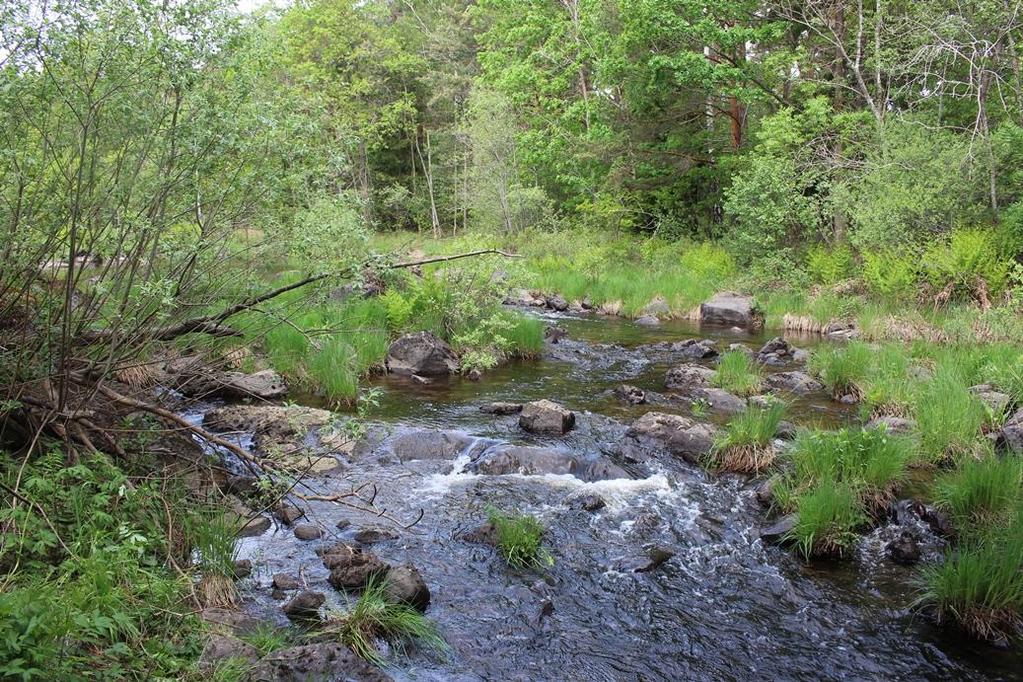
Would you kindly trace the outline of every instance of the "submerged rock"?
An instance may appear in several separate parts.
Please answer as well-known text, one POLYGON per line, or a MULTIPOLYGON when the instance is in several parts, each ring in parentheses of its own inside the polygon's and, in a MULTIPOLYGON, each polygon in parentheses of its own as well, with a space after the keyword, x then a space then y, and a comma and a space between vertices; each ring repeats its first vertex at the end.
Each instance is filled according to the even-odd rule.
POLYGON ((393 567, 386 573, 385 592, 388 598, 393 602, 406 604, 415 608, 420 611, 426 611, 432 597, 430 591, 417 568, 409 564, 400 566, 393 567))
POLYGON ((300 581, 296 578, 288 574, 280 573, 282 574, 275 574, 272 579, 272 587, 279 590, 292 590, 299 589, 301 585, 300 581))
POLYGON ((735 326, 750 330, 762 329, 764 322, 764 315, 756 305, 752 297, 734 292, 721 292, 716 294, 708 301, 700 306, 701 323, 712 324, 726 326, 735 326))
POLYGON ((886 547, 886 551, 889 557, 895 562, 902 565, 911 565, 917 563, 921 557, 921 549, 919 545, 918 540, 914 534, 908 531, 903 531, 898 537, 888 543, 886 547))
POLYGON ((783 516, 769 526, 761 530, 760 535, 761 539, 767 542, 778 544, 785 541, 786 537, 794 530, 798 522, 798 514, 793 513, 783 516))
POLYGON ((696 463, 700 458, 709 453, 713 445, 716 428, 709 424, 700 423, 679 415, 668 414, 656 412, 648 412, 634 422, 627 431, 627 435, 635 439, 650 440, 672 453, 681 456, 689 462, 696 463))
POLYGON ((325 596, 323 593, 307 590, 300 592, 290 601, 282 607, 283 611, 290 619, 300 621, 317 620, 319 615, 319 609, 325 602, 325 596))
POLYGON ((902 435, 911 433, 916 427, 916 423, 914 420, 890 415, 882 415, 869 420, 865 425, 865 429, 873 429, 884 428, 888 433, 896 435, 902 435))
POLYGON ((635 324, 642 326, 653 327, 660 326, 661 322, 659 318, 655 316, 651 315, 643 315, 635 320, 635 324))
POLYGON ((697 359, 710 359, 718 356, 719 354, 714 341, 707 339, 689 339, 685 341, 672 344, 672 350, 680 352, 688 358, 697 359))
POLYGON ((347 591, 361 589, 367 585, 371 578, 382 578, 387 572, 390 567, 372 552, 349 548, 349 551, 335 552, 322 555, 325 566, 329 564, 331 570, 328 581, 336 590, 347 591))
POLYGON ((533 475, 562 475, 569 474, 586 481, 605 480, 631 477, 625 471, 605 458, 601 457, 586 459, 579 458, 570 451, 556 448, 509 445, 498 445, 485 452, 471 467, 473 471, 486 475, 505 475, 510 474, 533 475))
POLYGON ((519 420, 519 425, 525 430, 536 433, 553 434, 564 434, 573 428, 575 424, 575 414, 560 405, 549 400, 540 400, 525 404, 522 409, 519 420))
POLYGON ((581 496, 570 499, 566 501, 566 505, 571 509, 576 509, 589 512, 594 512, 606 507, 606 501, 598 495, 592 494, 586 494, 581 496))
POLYGON ((723 389, 719 388, 708 387, 706 388, 698 388, 692 391, 688 397, 705 402, 711 409, 716 411, 733 414, 741 412, 745 410, 747 406, 746 401, 723 389))
POLYGON ((507 415, 517 414, 522 411, 523 405, 519 403, 503 402, 492 402, 480 407, 480 411, 484 413, 506 416, 507 415))
POLYGON ((393 441, 393 451, 400 461, 405 462, 413 460, 453 459, 473 443, 473 439, 463 432, 426 429, 400 435, 393 441))
POLYGON ((416 333, 403 335, 390 345, 385 362, 388 372, 403 375, 438 376, 457 372, 459 368, 458 357, 447 343, 429 331, 422 331, 416 333))
POLYGON ((250 682, 308 682, 323 680, 344 680, 344 682, 391 682, 392 678, 357 656, 341 643, 327 641, 281 649, 268 654, 249 674, 247 678, 250 682))
POLYGON ((398 539, 401 535, 394 529, 381 526, 369 526, 360 529, 354 534, 354 539, 361 544, 371 544, 398 539))
POLYGON ((544 335, 544 339, 552 344, 556 344, 568 336, 567 332, 563 329, 552 325, 545 326, 544 335))
POLYGON ((716 374, 714 370, 696 364, 686 363, 668 370, 665 377, 666 388, 680 390, 690 390, 696 388, 709 386, 716 374))
POLYGON ((782 337, 776 337, 765 343, 757 353, 755 357, 758 363, 764 364, 778 366, 799 362, 804 362, 808 357, 808 352, 794 347, 782 337))
POLYGON ((768 386, 772 389, 785 391, 797 394, 806 394, 824 390, 824 385, 805 372, 797 371, 788 371, 768 375, 765 380, 768 386))
POLYGON ((626 384, 622 384, 614 389, 614 394, 616 398, 631 405, 639 405, 647 402, 646 394, 642 390, 635 386, 626 384))

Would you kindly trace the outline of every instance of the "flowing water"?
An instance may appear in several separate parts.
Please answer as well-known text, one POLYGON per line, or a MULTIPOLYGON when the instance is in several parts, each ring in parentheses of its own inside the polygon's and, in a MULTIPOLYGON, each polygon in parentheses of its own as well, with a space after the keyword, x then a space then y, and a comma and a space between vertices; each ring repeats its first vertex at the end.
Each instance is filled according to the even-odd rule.
MULTIPOLYGON (((390 674, 401 680, 629 680, 1016 679, 1023 659, 1018 653, 971 643, 936 628, 912 609, 916 571, 883 560, 884 528, 865 538, 854 561, 805 564, 788 552, 759 540, 765 512, 755 498, 755 485, 735 476, 712 476, 673 457, 646 456, 624 436, 628 424, 645 411, 686 412, 677 406, 624 406, 609 393, 620 382, 662 392, 664 371, 680 360, 658 343, 696 337, 717 339, 719 349, 737 341, 756 349, 766 339, 731 330, 706 330, 679 323, 644 329, 626 321, 560 316, 554 321, 569 333, 543 360, 509 364, 474 382, 457 378, 424 385, 396 378, 382 378, 369 440, 341 470, 310 483, 320 493, 347 489, 354 483, 372 481, 377 488, 376 506, 403 520, 423 519, 396 539, 373 544, 373 551, 392 564, 410 562, 419 568, 433 595, 427 615, 437 623, 451 649, 444 655, 412 651, 407 659, 396 655, 390 674), (571 475, 473 474, 473 463, 496 446, 508 442, 561 447, 581 461, 612 460, 632 477, 587 482, 571 475), (543 522, 555 564, 543 572, 510 569, 492 548, 462 538, 485 520, 488 506, 534 514, 543 522), (550 397, 578 413, 577 428, 561 439, 523 433, 515 418, 481 414, 479 406, 492 401, 522 401, 550 397), (422 430, 454 431, 438 447, 395 447, 396 443, 420 442, 422 430), (587 494, 600 495, 608 504, 594 513, 572 507, 571 501, 587 494), (652 545, 675 554, 653 570, 639 571, 652 545)), ((385 524, 369 515, 325 502, 313 502, 308 517, 329 532, 322 541, 300 542, 283 526, 240 542, 239 553, 259 567, 244 583, 246 608, 258 616, 286 624, 268 586, 273 573, 288 572, 328 595, 329 605, 341 604, 314 549, 350 537, 357 528, 385 524)), ((839 424, 856 416, 819 396, 792 404, 787 416, 800 423, 839 424)))

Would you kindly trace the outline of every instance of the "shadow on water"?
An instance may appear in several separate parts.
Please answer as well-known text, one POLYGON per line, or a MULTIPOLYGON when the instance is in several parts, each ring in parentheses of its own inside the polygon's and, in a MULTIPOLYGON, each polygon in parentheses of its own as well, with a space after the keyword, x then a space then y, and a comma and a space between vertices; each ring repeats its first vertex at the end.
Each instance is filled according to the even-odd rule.
MULTIPOLYGON (((679 360, 648 346, 698 336, 757 348, 767 337, 673 322, 650 330, 625 321, 561 316, 550 320, 567 330, 572 349, 555 360, 510 363, 473 382, 459 378, 424 385, 396 378, 382 378, 371 443, 348 467, 317 482, 322 491, 371 480, 379 486, 377 504, 404 519, 424 510, 423 522, 374 548, 389 563, 412 562, 420 569, 434 596, 428 614, 439 626, 452 649, 445 657, 423 652, 395 658, 392 676, 409 680, 628 680, 1017 679, 1023 659, 1018 653, 967 643, 936 629, 910 609, 916 591, 914 570, 889 564, 866 544, 853 562, 803 564, 786 551, 762 544, 759 534, 764 512, 755 499, 754 485, 734 476, 714 477, 671 457, 653 457, 631 469, 637 478, 585 482, 570 475, 472 474, 470 462, 497 442, 555 446, 581 456, 617 456, 629 422, 647 409, 680 410, 621 405, 608 392, 623 381, 651 391, 663 390, 664 371, 679 360), (542 573, 509 569, 490 547, 465 541, 462 536, 480 525, 489 506, 535 514, 544 523, 555 566, 542 573), (481 414, 479 405, 494 401, 520 402, 548 397, 580 412, 578 427, 565 439, 546 439, 520 431, 514 418, 481 414), (463 447, 449 456, 401 460, 394 447, 395 439, 422 429, 454 429, 466 435, 463 447), (652 571, 637 571, 654 545, 674 555, 652 571), (593 513, 574 508, 570 501, 587 494, 602 496, 607 506, 593 513)), ((247 608, 264 617, 286 623, 269 591, 270 575, 286 571, 327 594, 332 606, 340 603, 314 550, 321 544, 350 539, 357 529, 381 523, 369 515, 314 501, 308 516, 330 536, 319 542, 300 542, 283 527, 240 542, 239 551, 259 567, 246 589, 247 608)), ((843 424, 855 415, 820 396, 794 402, 788 416, 799 423, 843 424)))

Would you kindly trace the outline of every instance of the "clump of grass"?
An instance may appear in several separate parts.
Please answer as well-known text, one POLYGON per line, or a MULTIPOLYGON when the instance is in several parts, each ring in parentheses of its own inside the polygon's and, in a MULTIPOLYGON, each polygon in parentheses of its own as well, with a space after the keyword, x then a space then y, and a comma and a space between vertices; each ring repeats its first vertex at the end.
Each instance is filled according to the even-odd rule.
POLYGON ((851 395, 856 401, 862 398, 865 383, 873 361, 873 352, 867 344, 856 341, 852 341, 844 346, 826 347, 815 351, 810 359, 810 368, 830 390, 833 398, 837 400, 851 395))
POLYGON ((754 360, 746 353, 736 350, 732 350, 724 353, 721 357, 712 383, 718 387, 740 396, 747 397, 760 391, 763 381, 762 375, 754 360))
POLYGON ((968 458, 958 468, 939 477, 934 486, 936 503, 950 513, 958 527, 965 528, 972 524, 995 523, 1003 519, 1013 508, 1020 496, 1023 479, 1023 468, 1019 459, 1014 457, 1000 458, 990 453, 979 460, 968 458))
POLYGON ((968 385, 955 371, 940 368, 931 380, 923 385, 917 393, 914 407, 922 451, 935 463, 941 463, 957 456, 975 452, 983 425, 987 417, 987 411, 983 403, 969 390, 968 385))
POLYGON ((263 656, 287 647, 292 644, 294 638, 291 631, 286 628, 282 628, 270 623, 262 623, 251 631, 240 635, 241 639, 256 648, 263 656))
POLYGON ((924 575, 924 591, 918 602, 933 609, 938 621, 954 623, 974 637, 989 640, 1004 640, 1016 634, 1023 623, 1023 571, 1019 570, 1023 562, 1023 510, 1018 509, 1014 522, 1007 527, 989 530, 986 538, 972 541, 950 552, 941 565, 927 569, 924 575))
POLYGON ((776 455, 772 442, 781 421, 784 411, 784 403, 775 402, 765 408, 750 408, 732 419, 724 433, 715 443, 710 456, 710 465, 720 470, 742 473, 758 474, 772 464, 776 455))
POLYGON ((878 350, 873 363, 864 381, 862 401, 868 418, 886 415, 890 416, 907 417, 912 413, 914 390, 914 382, 909 379, 910 359, 905 349, 898 345, 886 345, 878 350))
POLYGON ((505 314, 510 323, 502 335, 508 343, 512 355, 523 358, 536 358, 542 354, 544 347, 544 324, 542 320, 519 314, 505 314))
POLYGON ((554 565, 554 558, 543 545, 544 528, 535 517, 527 515, 517 515, 509 514, 493 508, 488 508, 488 520, 495 527, 497 549, 509 564, 518 568, 540 569, 554 565))
POLYGON ((907 438, 892 436, 882 429, 861 429, 850 428, 832 432, 814 431, 801 434, 794 444, 789 455, 793 463, 791 477, 796 490, 806 490, 828 480, 847 484, 858 493, 858 498, 865 508, 875 515, 883 511, 893 498, 898 486, 906 479, 908 466, 915 454, 914 444, 907 438))
POLYGON ((339 404, 351 404, 356 400, 358 393, 359 372, 355 364, 355 350, 343 340, 337 337, 326 340, 320 349, 309 359, 308 370, 309 374, 322 389, 329 400, 339 404))
POLYGON ((794 542, 798 551, 807 559, 817 556, 844 557, 856 540, 856 529, 866 521, 857 492, 849 483, 826 479, 821 481, 812 489, 802 493, 794 501, 798 519, 787 539, 794 542))
POLYGON ((205 607, 234 607, 237 603, 238 597, 234 582, 235 536, 237 530, 224 512, 214 508, 197 512, 190 521, 187 532, 193 544, 195 563, 201 574, 197 589, 199 599, 205 607))
POLYGON ((330 615, 326 627, 326 632, 335 637, 360 657, 377 665, 384 664, 383 657, 374 642, 379 639, 385 640, 401 653, 412 644, 440 651, 447 650, 447 645, 434 623, 413 607, 391 601, 387 596, 386 583, 372 578, 354 604, 346 613, 330 615))

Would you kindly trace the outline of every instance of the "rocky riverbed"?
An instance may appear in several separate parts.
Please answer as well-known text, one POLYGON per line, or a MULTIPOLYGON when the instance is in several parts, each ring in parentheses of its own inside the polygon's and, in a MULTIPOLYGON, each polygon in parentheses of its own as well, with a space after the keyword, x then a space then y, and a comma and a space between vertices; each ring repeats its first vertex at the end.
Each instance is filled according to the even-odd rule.
MULTIPOLYGON (((299 630, 337 607, 372 574, 387 575, 405 601, 422 609, 439 627, 450 648, 445 654, 414 650, 403 656, 383 649, 389 665, 383 672, 355 661, 345 649, 320 643, 280 654, 286 662, 264 664, 273 676, 302 660, 313 679, 485 680, 1012 679, 1023 661, 1017 653, 964 642, 913 613, 916 562, 938 560, 944 547, 939 521, 925 505, 899 499, 876 530, 863 537, 851 561, 805 563, 771 541, 782 531, 763 504, 762 480, 707 473, 697 462, 717 431, 746 401, 708 384, 718 355, 729 347, 745 349, 765 367, 771 392, 787 401, 790 422, 839 425, 856 420, 855 408, 832 400, 802 367, 813 339, 774 339, 760 332, 668 321, 652 326, 567 312, 542 313, 564 333, 551 335, 544 360, 506 364, 477 381, 441 375, 418 380, 413 370, 375 380, 381 392, 367 432, 354 444, 331 430, 331 415, 315 406, 209 406, 193 417, 263 453, 284 447, 311 467, 301 486, 237 545, 246 573, 240 582, 244 627, 258 621, 299 630), (514 570, 477 535, 490 507, 534 515, 542 521, 555 565, 544 571, 514 570), (386 510, 385 518, 322 498, 354 491, 372 495, 373 510, 386 510)), ((791 423, 777 433, 779 449, 792 434, 791 423)))

